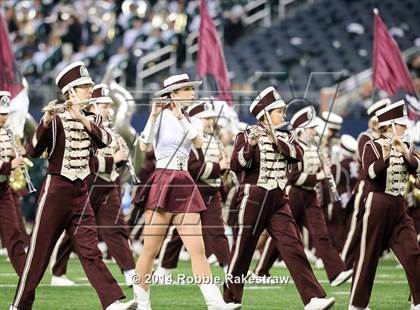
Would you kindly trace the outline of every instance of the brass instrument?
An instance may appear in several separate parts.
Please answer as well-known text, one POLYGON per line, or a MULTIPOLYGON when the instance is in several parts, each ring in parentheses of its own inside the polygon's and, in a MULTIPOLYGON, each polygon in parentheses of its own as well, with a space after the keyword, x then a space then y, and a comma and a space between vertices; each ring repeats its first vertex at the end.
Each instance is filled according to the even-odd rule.
MULTIPOLYGON (((16 168, 14 174, 10 179, 11 187, 15 190, 20 190, 24 188, 26 183, 28 187, 29 193, 35 192, 37 191, 32 182, 28 172, 27 167, 28 166, 32 167, 33 166, 32 162, 28 159, 24 157, 24 164, 25 164, 23 168, 16 168), (22 181, 22 175, 24 180, 25 182, 22 181)), ((4 127, 8 136, 12 143, 13 150, 17 158, 21 158, 21 154, 19 153, 18 146, 13 133, 9 126, 5 125, 4 127)))
POLYGON ((119 148, 121 150, 127 151, 128 155, 127 161, 125 162, 131 177, 133 184, 136 185, 141 183, 140 179, 137 176, 133 165, 128 150, 129 152, 128 147, 122 137, 118 136, 118 134, 115 127, 111 127, 113 128, 110 128, 112 136, 115 138, 119 148))
POLYGON ((92 98, 90 99, 73 102, 69 102, 60 104, 54 104, 59 100, 54 100, 47 106, 43 107, 42 112, 54 112, 58 113, 63 111, 70 107, 72 105, 78 105, 83 109, 92 104, 96 102, 96 98, 92 98))
POLYGON ((332 199, 332 202, 337 202, 341 200, 339 193, 338 193, 336 184, 334 178, 329 169, 326 169, 325 159, 320 147, 319 142, 318 136, 314 136, 314 141, 317 147, 317 152, 321 167, 324 173, 325 174, 329 184, 328 189, 329 189, 330 199, 332 199))
POLYGON ((416 207, 420 205, 420 176, 418 176, 410 175, 409 179, 405 185, 404 191, 403 195, 407 202, 407 206, 410 208, 412 207, 416 207))

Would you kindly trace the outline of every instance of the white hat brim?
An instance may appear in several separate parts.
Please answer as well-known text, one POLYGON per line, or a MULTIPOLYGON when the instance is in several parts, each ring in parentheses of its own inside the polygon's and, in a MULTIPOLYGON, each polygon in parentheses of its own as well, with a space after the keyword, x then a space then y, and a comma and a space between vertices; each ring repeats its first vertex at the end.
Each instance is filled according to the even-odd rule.
POLYGON ((61 89, 62 93, 64 94, 71 88, 81 85, 85 85, 87 84, 94 85, 94 83, 91 77, 82 77, 78 79, 77 79, 66 85, 61 89))
POLYGON ((171 85, 162 89, 163 90, 157 91, 154 95, 154 96, 159 97, 176 90, 187 87, 193 87, 195 88, 201 85, 202 83, 202 81, 188 81, 190 82, 185 82, 171 85))
POLYGON ((206 110, 204 111, 199 113, 193 116, 200 118, 206 118, 215 117, 218 115, 214 112, 216 111, 210 110, 206 110))
POLYGON ((256 117, 259 120, 263 116, 265 112, 264 111, 270 112, 272 110, 278 108, 285 107, 286 105, 284 101, 280 99, 280 100, 275 101, 270 104, 258 113, 256 117))
POLYGON ((95 103, 98 104, 112 104, 113 102, 111 98, 106 96, 102 97, 94 98, 91 99, 95 99, 95 103))
POLYGON ((10 107, 0 107, 0 114, 9 114, 10 112, 10 107))

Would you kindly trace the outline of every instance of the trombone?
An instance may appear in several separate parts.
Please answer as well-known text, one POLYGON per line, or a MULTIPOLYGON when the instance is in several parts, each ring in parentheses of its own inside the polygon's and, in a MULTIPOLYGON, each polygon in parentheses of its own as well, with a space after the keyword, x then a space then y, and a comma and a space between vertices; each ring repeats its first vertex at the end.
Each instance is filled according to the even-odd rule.
MULTIPOLYGON (((18 158, 22 157, 20 153, 19 152, 14 135, 10 127, 6 125, 4 127, 8 136, 12 143, 13 150, 16 156, 16 158, 18 158)), ((25 180, 28 186, 29 193, 32 193, 37 191, 31 180, 30 176, 27 169, 26 165, 24 165, 21 169, 25 180)))

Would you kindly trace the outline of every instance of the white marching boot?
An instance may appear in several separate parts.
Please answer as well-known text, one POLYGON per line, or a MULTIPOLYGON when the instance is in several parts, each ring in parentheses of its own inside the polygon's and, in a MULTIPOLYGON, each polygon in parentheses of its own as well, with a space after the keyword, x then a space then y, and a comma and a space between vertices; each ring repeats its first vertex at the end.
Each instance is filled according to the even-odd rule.
POLYGON ((50 284, 52 285, 50 286, 74 286, 75 284, 76 283, 66 277, 66 275, 58 276, 52 275, 50 284))
POLYGON ((163 285, 168 285, 172 284, 172 276, 171 269, 167 269, 163 267, 159 266, 158 266, 152 276, 153 282, 154 283, 160 284, 163 285))
POLYGON ((208 310, 232 310, 239 309, 241 308, 241 304, 229 303, 225 303, 225 302, 219 289, 215 284, 203 284, 199 286, 206 303, 208 310))
POLYGON ((135 274, 135 270, 133 269, 129 270, 124 270, 123 272, 125 280, 125 282, 128 287, 132 287, 133 285, 133 277, 135 274))
POLYGON ((323 310, 330 309, 335 303, 335 299, 334 297, 326 298, 328 297, 322 298, 313 297, 308 304, 304 306, 304 310, 323 310))
POLYGON ((134 293, 134 297, 137 304, 137 306, 136 310, 152 310, 150 300, 150 289, 146 292, 142 287, 134 283, 133 287, 134 293))
POLYGON ((137 308, 137 304, 135 300, 132 300, 126 303, 121 302, 123 301, 117 300, 106 308, 105 310, 136 310, 137 308))
POLYGON ((348 310, 370 310, 370 308, 368 307, 363 308, 354 306, 353 305, 349 305, 348 310))
POLYGON ((344 283, 350 278, 351 278, 353 273, 353 269, 349 269, 349 270, 344 271, 339 274, 330 284, 332 287, 336 287, 339 286, 344 283))

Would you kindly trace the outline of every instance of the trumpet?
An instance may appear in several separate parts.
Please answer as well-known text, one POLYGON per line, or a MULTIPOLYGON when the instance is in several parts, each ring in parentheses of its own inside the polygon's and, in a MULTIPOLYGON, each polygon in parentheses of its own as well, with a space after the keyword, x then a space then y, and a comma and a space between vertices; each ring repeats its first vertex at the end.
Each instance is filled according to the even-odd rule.
MULTIPOLYGON (((127 161, 125 162, 131 177, 133 184, 136 185, 141 183, 140 179, 137 176, 131 159, 129 155, 128 156, 127 161)), ((120 150, 128 151, 128 149, 127 145, 124 141, 120 141, 124 138, 118 136, 115 126, 111 128, 111 133, 114 138, 115 138, 117 143, 120 150)))
POLYGON ((55 103, 59 100, 54 100, 48 105, 42 108, 42 112, 54 112, 58 113, 65 110, 69 107, 73 105, 78 105, 83 109, 92 104, 96 102, 96 101, 95 97, 90 99, 73 102, 69 102, 60 104, 55 103))
POLYGON ((334 178, 329 169, 326 169, 325 159, 319 146, 319 140, 317 136, 315 136, 314 139, 314 143, 316 144, 317 148, 317 153, 321 166, 322 169, 324 173, 325 174, 329 184, 328 188, 329 190, 330 198, 334 203, 340 201, 341 199, 339 194, 337 188, 334 178))
MULTIPOLYGON (((28 186, 29 193, 32 193, 37 191, 35 187, 32 182, 28 172, 27 167, 28 162, 26 160, 25 164, 21 170, 25 180, 28 186)), ((12 143, 13 150, 17 158, 21 158, 21 155, 19 152, 17 144, 13 133, 9 126, 5 125, 4 127, 8 136, 12 143)))

